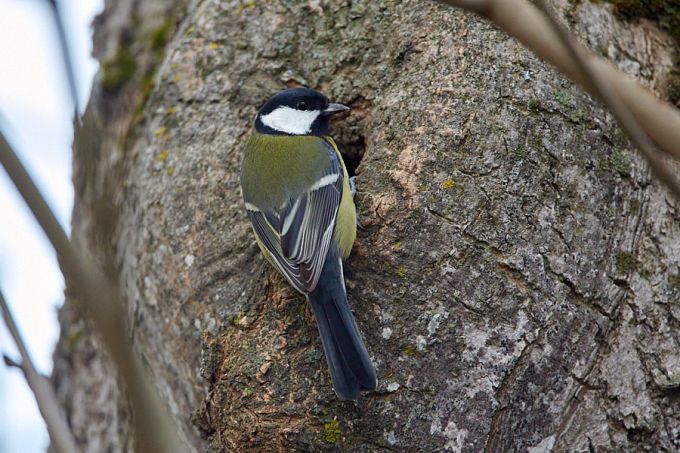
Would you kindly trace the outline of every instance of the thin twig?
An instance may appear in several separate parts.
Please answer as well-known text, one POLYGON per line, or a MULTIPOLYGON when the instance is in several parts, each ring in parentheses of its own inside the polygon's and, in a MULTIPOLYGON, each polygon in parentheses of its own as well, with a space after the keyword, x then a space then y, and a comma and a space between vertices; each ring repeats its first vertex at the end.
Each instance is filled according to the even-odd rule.
POLYGON ((18 363, 8 356, 4 354, 3 355, 3 360, 5 364, 8 368, 13 368, 11 367, 17 368, 23 371, 22 365, 18 363))
POLYGON ((76 75, 64 25, 62 20, 57 2, 57 0, 47 0, 50 5, 62 54, 64 66, 68 81, 69 89, 74 104, 74 108, 76 119, 79 118, 79 98, 77 88, 76 75))
POLYGON ((674 175, 664 163, 657 148, 637 122, 628 108, 616 95, 610 86, 605 83, 590 67, 574 44, 573 40, 568 33, 555 18, 548 8, 543 0, 536 2, 537 7, 543 12, 550 22, 563 44, 567 49, 571 58, 575 61, 578 69, 585 79, 589 80, 594 93, 612 113, 621 127, 640 150, 647 161, 654 174, 680 199, 680 184, 674 175))
POLYGON ((74 453, 78 451, 73 435, 60 408, 55 394, 47 379, 36 370, 6 301, 0 288, 0 308, 6 325, 19 351, 21 358, 21 364, 17 363, 8 357, 4 357, 5 363, 9 366, 18 366, 23 372, 29 387, 32 391, 36 400, 40 412, 47 426, 48 432, 52 443, 60 453, 74 453))
POLYGON ((67 282, 73 286, 77 297, 73 298, 81 312, 91 322, 109 353, 121 376, 129 398, 134 418, 133 429, 137 448, 143 452, 175 452, 188 451, 180 441, 176 429, 158 395, 133 352, 126 338, 121 303, 117 291, 108 283, 98 267, 91 263, 87 263, 71 243, 41 194, 1 132, 0 133, 0 162, 6 171, 52 244, 56 252, 67 282))
MULTIPOLYGON (((451 5, 468 9, 485 17, 496 24, 499 28, 515 38, 542 59, 551 64, 587 90, 590 94, 597 96, 592 81, 579 70, 577 61, 572 57, 545 15, 525 0, 439 0, 451 5)), ((660 100, 649 91, 635 81, 612 66, 610 62, 596 56, 580 44, 573 43, 582 59, 588 63, 591 72, 609 85, 614 93, 632 114, 640 126, 661 151, 680 159, 680 112, 674 107, 660 100)))

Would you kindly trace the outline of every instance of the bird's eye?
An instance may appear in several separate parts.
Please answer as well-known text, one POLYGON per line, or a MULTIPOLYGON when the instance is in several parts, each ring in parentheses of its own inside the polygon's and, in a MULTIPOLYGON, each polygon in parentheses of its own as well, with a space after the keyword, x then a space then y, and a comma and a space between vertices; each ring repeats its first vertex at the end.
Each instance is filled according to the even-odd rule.
POLYGON ((300 101, 297 105, 296 109, 298 110, 305 111, 309 108, 306 102, 304 101, 300 101))

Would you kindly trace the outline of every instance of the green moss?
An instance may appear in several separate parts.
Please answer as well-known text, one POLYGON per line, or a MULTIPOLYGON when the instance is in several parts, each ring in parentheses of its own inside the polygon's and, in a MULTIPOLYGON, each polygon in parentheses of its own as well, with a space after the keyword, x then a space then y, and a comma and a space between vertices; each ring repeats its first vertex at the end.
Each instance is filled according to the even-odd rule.
POLYGON ((622 274, 626 274, 633 271, 638 271, 640 264, 633 254, 626 252, 619 252, 616 256, 616 270, 622 274))
POLYGON ((528 152, 527 147, 522 144, 520 144, 515 150, 515 154, 519 159, 523 159, 527 156, 528 152))
POLYGON ((630 176, 631 172, 631 160, 628 154, 625 153, 621 148, 615 148, 609 158, 609 163, 611 168, 623 176, 630 176))
POLYGON ((235 314, 237 315, 230 316, 228 319, 229 323, 234 326, 237 327, 240 325, 243 318, 240 314, 235 314))
POLYGON ((163 24, 153 31, 150 37, 151 47, 156 52, 160 52, 164 50, 166 44, 167 44, 172 26, 173 25, 171 20, 166 20, 163 24))
MULTIPOLYGON (((318 365, 323 361, 324 357, 322 350, 315 347, 311 347, 304 353, 303 358, 304 362, 311 364, 318 365)), ((303 343, 309 343, 309 338, 306 339, 308 340, 303 343)))
POLYGON ((679 271, 674 274, 671 274, 668 278, 668 289, 675 293, 680 293, 680 271, 679 271))
POLYGON ((156 71, 163 57, 163 53, 174 29, 174 21, 168 17, 160 26, 152 31, 148 38, 154 57, 152 65, 146 70, 138 84, 137 90, 138 96, 132 119, 133 124, 141 122, 144 116, 143 111, 145 105, 155 85, 156 71))
POLYGON ((245 397, 249 397, 253 395, 254 391, 254 389, 249 387, 247 387, 243 389, 242 394, 245 397))
POLYGON ((143 117, 143 109, 154 87, 155 73, 155 68, 148 70, 142 79, 139 84, 139 101, 136 106, 135 110, 133 114, 133 122, 141 121, 143 117))
POLYGON ((541 106, 540 101, 539 101, 536 99, 531 99, 533 100, 529 101, 528 106, 529 110, 535 113, 540 112, 541 106))
POLYGON ((340 425, 336 417, 329 422, 324 424, 324 438, 327 443, 331 444, 335 444, 340 439, 341 435, 341 430, 340 425))
POLYGON ((679 272, 668 277, 668 287, 673 291, 680 291, 680 272, 679 272))
POLYGON ((630 209, 632 214, 638 214, 640 210, 641 206, 640 200, 636 199, 631 199, 630 202, 630 209))
POLYGON ((573 111, 568 115, 568 119, 573 123, 578 124, 584 123, 586 119, 587 116, 585 111, 584 110, 579 108, 573 111))
POLYGON ((397 276, 401 278, 404 278, 406 274, 407 269, 403 266, 399 266, 396 271, 397 276))
POLYGON ((119 49, 114 58, 106 62, 102 66, 102 77, 101 84, 104 89, 111 90, 118 90, 126 83, 131 80, 135 73, 137 65, 133 55, 128 48, 123 47, 119 49))
POLYGON ((559 104, 566 108, 570 106, 572 99, 568 91, 563 89, 559 89, 555 94, 555 98, 559 104))

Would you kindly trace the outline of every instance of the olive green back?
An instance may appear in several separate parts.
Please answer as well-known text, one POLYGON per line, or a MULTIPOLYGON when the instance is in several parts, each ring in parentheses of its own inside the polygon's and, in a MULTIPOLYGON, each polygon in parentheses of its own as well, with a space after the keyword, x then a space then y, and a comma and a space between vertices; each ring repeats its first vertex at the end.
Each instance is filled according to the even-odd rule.
POLYGON ((259 208, 265 210, 277 208, 286 201, 297 196, 327 173, 331 163, 326 142, 321 137, 313 136, 298 136, 270 135, 254 132, 245 147, 241 178, 242 187, 245 199, 259 208))

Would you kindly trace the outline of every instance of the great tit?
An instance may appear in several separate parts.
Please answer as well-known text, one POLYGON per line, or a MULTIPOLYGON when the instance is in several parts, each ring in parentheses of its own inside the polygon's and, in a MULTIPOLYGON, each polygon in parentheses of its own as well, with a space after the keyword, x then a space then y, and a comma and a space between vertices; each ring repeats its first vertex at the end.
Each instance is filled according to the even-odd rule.
POLYGON ((330 135, 330 116, 350 109, 344 105, 332 103, 322 94, 308 88, 294 88, 282 91, 270 98, 258 112, 254 125, 255 129, 245 147, 241 173, 241 186, 246 212, 252 224, 257 242, 263 254, 297 291, 305 295, 313 310, 336 393, 341 400, 356 400, 360 392, 374 390, 377 384, 376 373, 360 334, 347 300, 342 261, 349 255, 356 236, 356 212, 346 167, 334 141, 330 135))

